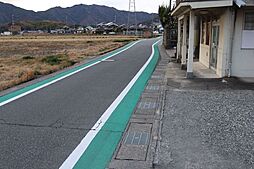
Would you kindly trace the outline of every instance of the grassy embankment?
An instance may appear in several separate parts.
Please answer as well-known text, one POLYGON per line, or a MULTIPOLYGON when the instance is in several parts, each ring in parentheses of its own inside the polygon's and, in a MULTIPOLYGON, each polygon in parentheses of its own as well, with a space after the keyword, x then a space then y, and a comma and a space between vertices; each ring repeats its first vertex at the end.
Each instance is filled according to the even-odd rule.
POLYGON ((12 37, 0 37, 0 91, 28 81, 44 75, 46 75, 65 68, 71 66, 84 60, 90 58, 106 53, 122 46, 126 44, 131 41, 136 40, 136 37, 118 36, 14 36, 12 37))

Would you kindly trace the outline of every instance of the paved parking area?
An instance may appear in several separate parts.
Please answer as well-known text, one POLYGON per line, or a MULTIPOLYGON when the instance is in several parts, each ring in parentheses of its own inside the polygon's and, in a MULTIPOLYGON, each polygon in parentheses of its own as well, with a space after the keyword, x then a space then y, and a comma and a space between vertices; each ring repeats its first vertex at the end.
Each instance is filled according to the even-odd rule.
POLYGON ((174 169, 246 169, 250 169, 254 167, 254 135, 253 131, 254 125, 254 91, 247 90, 215 91, 217 90, 210 91, 196 90, 182 91, 168 90, 166 93, 166 104, 164 114, 162 132, 162 140, 159 157, 160 162, 157 168, 174 169))
POLYGON ((169 63, 166 74, 167 78, 167 88, 165 98, 165 103, 163 115, 160 145, 158 160, 158 164, 154 167, 158 169, 254 169, 254 89, 254 83, 247 83, 239 79, 194 79, 190 80, 184 78, 185 72, 180 69, 180 65, 173 63, 169 63))

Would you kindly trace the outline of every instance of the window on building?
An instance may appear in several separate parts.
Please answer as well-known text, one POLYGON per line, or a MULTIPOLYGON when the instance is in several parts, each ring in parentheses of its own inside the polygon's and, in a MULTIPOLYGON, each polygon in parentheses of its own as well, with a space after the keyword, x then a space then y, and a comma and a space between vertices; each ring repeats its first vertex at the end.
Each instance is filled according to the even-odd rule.
POLYGON ((205 44, 206 28, 206 22, 204 21, 202 21, 202 32, 201 43, 204 44, 205 44))
POLYGON ((202 35, 201 39, 201 43, 207 45, 211 44, 210 43, 210 35, 211 23, 205 20, 203 21, 202 22, 202 33, 201 37, 202 35))
POLYGON ((254 12, 246 12, 245 15, 244 30, 254 30, 254 12))
POLYGON ((254 49, 254 12, 252 11, 246 11, 244 16, 244 20, 242 35, 242 49, 254 49))

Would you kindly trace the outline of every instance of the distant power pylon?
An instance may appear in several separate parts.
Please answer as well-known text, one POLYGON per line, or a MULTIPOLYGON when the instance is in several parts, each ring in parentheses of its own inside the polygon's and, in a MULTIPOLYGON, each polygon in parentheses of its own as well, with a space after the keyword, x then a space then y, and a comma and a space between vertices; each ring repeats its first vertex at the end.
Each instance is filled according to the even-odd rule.
POLYGON ((65 24, 67 27, 68 21, 68 16, 66 14, 65 19, 65 24))
MULTIPOLYGON (((127 30, 127 34, 129 34, 129 31, 131 23, 131 19, 134 15, 135 30, 135 35, 137 35, 137 22, 136 7, 135 0, 129 0, 129 8, 128 17, 127 30)), ((133 19, 132 20, 133 22, 133 19)))
POLYGON ((14 22, 14 14, 12 14, 12 25, 13 27, 15 23, 14 22))

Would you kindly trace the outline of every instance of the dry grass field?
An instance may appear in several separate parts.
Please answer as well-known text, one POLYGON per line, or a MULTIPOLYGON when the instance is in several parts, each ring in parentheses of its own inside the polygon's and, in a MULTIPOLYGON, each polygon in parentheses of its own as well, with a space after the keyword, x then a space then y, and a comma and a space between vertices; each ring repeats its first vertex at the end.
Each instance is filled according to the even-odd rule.
POLYGON ((41 76, 46 75, 51 73, 65 68, 75 64, 88 58, 92 58, 96 56, 100 55, 113 50, 122 46, 129 42, 137 39, 137 37, 123 36, 75 36, 67 35, 65 36, 22 36, 0 37, 0 91, 14 86, 41 76))

